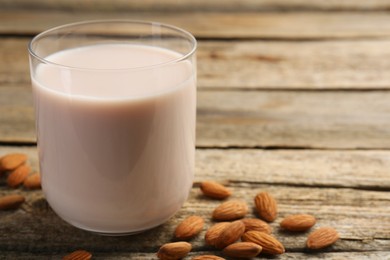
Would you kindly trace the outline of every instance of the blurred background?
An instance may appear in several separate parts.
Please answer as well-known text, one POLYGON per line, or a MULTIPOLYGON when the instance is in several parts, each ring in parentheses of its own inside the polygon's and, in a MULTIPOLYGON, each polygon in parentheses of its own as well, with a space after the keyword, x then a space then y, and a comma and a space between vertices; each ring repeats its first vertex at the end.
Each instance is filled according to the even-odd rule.
MULTIPOLYGON (((198 145, 204 147, 244 146, 253 147, 370 148, 390 148, 387 99, 390 82, 390 51, 388 38, 390 34, 390 17, 387 12, 390 7, 390 2, 383 0, 370 1, 360 0, 319 1, 296 0, 190 1, 166 0, 155 1, 93 0, 80 1, 66 0, 0 0, 0 32, 1 36, 0 85, 5 86, 29 86, 26 45, 33 36, 51 27, 77 21, 96 19, 136 19, 157 21, 172 24, 183 28, 195 35, 199 42, 198 55, 198 82, 199 96, 198 145), (209 95, 204 91, 221 91, 221 95, 209 95), (214 105, 219 105, 216 113, 214 105)), ((10 139, 34 142, 33 129, 14 128, 9 130, 13 137, 3 137, 3 141, 10 139)), ((33 118, 27 116, 22 120, 32 126, 33 118)))

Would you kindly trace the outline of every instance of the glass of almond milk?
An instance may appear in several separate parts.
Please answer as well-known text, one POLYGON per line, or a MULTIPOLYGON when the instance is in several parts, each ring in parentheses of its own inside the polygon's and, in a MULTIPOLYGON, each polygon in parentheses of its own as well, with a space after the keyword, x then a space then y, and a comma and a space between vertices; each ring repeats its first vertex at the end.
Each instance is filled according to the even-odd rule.
POLYGON ((178 211, 185 201, 192 186, 194 167, 196 105, 196 40, 190 33, 173 26, 151 22, 110 20, 75 23, 54 28, 37 35, 29 44, 30 64, 36 119, 38 149, 43 191, 48 202, 55 212, 68 223, 85 230, 108 235, 124 235, 143 231, 162 224, 178 211))

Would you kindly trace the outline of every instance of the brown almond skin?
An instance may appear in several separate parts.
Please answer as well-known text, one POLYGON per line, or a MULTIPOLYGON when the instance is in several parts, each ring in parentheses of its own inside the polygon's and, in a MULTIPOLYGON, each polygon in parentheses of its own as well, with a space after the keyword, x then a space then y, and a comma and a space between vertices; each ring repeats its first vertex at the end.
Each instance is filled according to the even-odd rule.
POLYGON ((227 188, 221 184, 213 181, 205 181, 201 183, 200 188, 204 195, 210 198, 222 200, 222 199, 226 199, 227 197, 231 196, 232 192, 227 188))
POLYGON ((232 200, 225 202, 220 205, 216 208, 214 210, 212 214, 212 218, 215 220, 224 221, 230 221, 242 218, 248 213, 248 207, 246 203, 246 202, 238 200, 232 200))
POLYGON ((339 239, 339 235, 337 231, 333 228, 329 227, 323 227, 314 231, 308 236, 306 244, 309 249, 321 249, 329 246, 333 244, 339 239))
POLYGON ((272 227, 267 223, 259 219, 255 218, 245 218, 240 220, 245 224, 245 230, 246 232, 252 230, 262 232, 266 232, 264 233, 271 234, 272 232, 272 227))
POLYGON ((204 224, 204 220, 202 217, 198 216, 190 216, 183 220, 177 227, 175 231, 175 237, 182 240, 186 240, 190 239, 194 237, 202 231, 204 224))
POLYGON ((190 259, 195 260, 224 260, 226 259, 218 256, 212 255, 200 255, 202 256, 197 256, 190 259))
POLYGON ((159 252, 158 250, 157 256, 159 259, 166 260, 173 260, 180 259, 186 256, 191 251, 192 247, 190 243, 186 242, 174 242, 172 243, 167 243, 160 247, 159 252))
POLYGON ((205 240, 206 244, 213 246, 215 246, 215 242, 216 240, 224 229, 231 223, 229 222, 220 222, 210 227, 207 231, 205 235, 205 240))
POLYGON ((224 228, 218 237, 215 241, 215 247, 218 249, 222 249, 231 244, 235 242, 242 236, 245 231, 245 225, 239 220, 238 220, 231 223, 224 228))
POLYGON ((25 197, 21 195, 17 194, 12 194, 14 195, 8 195, 0 197, 0 210, 9 210, 18 208, 25 200, 25 197))
POLYGON ((261 252, 262 248, 261 246, 251 242, 237 242, 239 243, 234 243, 230 245, 223 249, 223 254, 229 257, 246 258, 250 258, 255 257, 261 252))
POLYGON ((31 170, 30 166, 26 165, 22 165, 18 167, 9 174, 7 180, 7 185, 12 188, 16 188, 20 185, 22 184, 29 174, 31 170))
POLYGON ((62 258, 64 260, 90 260, 92 258, 92 254, 90 252, 83 250, 77 250, 67 255, 62 258))
POLYGON ((290 231, 299 232, 305 231, 309 229, 313 226, 314 226, 316 222, 316 218, 314 216, 306 214, 299 214, 295 215, 291 215, 286 217, 281 221, 280 226, 282 228, 290 231))
POLYGON ((19 166, 23 164, 27 161, 27 155, 19 153, 11 153, 13 154, 8 154, 4 156, 0 159, 0 169, 4 171, 8 171, 16 169, 19 166))
POLYGON ((255 231, 247 231, 249 232, 245 232, 241 238, 242 241, 247 242, 252 242, 257 244, 261 246, 262 247, 262 251, 263 253, 272 255, 283 254, 285 251, 284 246, 274 237, 270 235, 263 232, 255 231))
POLYGON ((38 173, 34 173, 26 178, 23 183, 24 187, 28 189, 40 189, 41 187, 41 181, 40 174, 38 173))
POLYGON ((277 216, 277 205, 276 201, 269 193, 265 192, 261 192, 256 195, 256 196, 254 200, 255 202, 255 206, 260 217, 261 218, 269 222, 271 222, 275 220, 277 216))

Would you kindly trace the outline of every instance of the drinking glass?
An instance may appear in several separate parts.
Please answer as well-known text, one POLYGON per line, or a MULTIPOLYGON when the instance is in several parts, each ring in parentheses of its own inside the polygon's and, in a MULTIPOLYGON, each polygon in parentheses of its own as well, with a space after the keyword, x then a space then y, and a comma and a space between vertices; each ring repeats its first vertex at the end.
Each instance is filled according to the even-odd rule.
POLYGON ((182 207, 192 186, 194 167, 196 103, 196 39, 189 33, 176 27, 154 22, 111 20, 101 20, 69 24, 45 31, 33 38, 28 47, 36 121, 38 151, 43 191, 50 206, 63 220, 79 228, 93 232, 110 235, 121 235, 139 232, 158 226, 166 221, 182 207))

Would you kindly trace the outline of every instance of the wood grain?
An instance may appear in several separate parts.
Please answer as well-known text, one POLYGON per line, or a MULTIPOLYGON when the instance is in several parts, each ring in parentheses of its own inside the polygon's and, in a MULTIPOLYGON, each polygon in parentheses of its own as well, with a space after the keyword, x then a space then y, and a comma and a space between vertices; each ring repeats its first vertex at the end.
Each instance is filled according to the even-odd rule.
MULTIPOLYGON (((390 92, 384 91, 328 91, 322 92, 300 91, 220 91, 209 90, 198 92, 197 147, 275 147, 337 149, 390 149, 390 101, 390 92)), ((29 87, 0 87, 0 138, 0 142, 35 142, 33 109, 32 104, 31 91, 29 87)))
POLYGON ((25 83, 30 83, 29 64, 28 50, 27 49, 30 39, 16 38, 4 38, 0 40, 0 88, 6 84, 25 83))
POLYGON ((198 59, 199 83, 200 87, 231 88, 250 89, 254 88, 291 89, 359 89, 390 88, 390 77, 388 71, 390 71, 390 41, 385 40, 365 41, 355 41, 325 41, 303 42, 248 41, 228 42, 199 42, 198 59))
MULTIPOLYGON (((313 214, 318 218, 317 226, 332 226, 338 230, 342 239, 338 244, 334 246, 332 251, 344 251, 348 249, 352 251, 365 250, 363 251, 386 250, 390 247, 390 201, 386 192, 358 191, 347 189, 287 187, 274 187, 267 185, 241 185, 237 183, 229 186, 234 192, 234 197, 246 200, 249 205, 253 208, 253 198, 258 191, 268 191, 277 199, 279 208, 279 216, 272 226, 275 234, 290 251, 303 252, 307 233, 297 235, 284 232, 278 229, 278 224, 284 216, 301 213, 313 214)), ((216 201, 211 201, 201 196, 198 188, 193 188, 189 199, 180 211, 164 225, 140 235, 121 239, 101 237, 75 228, 64 222, 51 210, 40 191, 16 191, 27 197, 27 201, 19 211, 0 211, 1 221, 0 232, 7 233, 7 237, 0 237, 0 250, 13 251, 19 246, 22 251, 27 251, 28 246, 32 252, 43 252, 49 249, 53 251, 62 251, 75 246, 87 249, 92 248, 97 251, 108 251, 112 245, 116 244, 117 252, 129 250, 133 252, 147 252, 154 251, 160 244, 172 241, 172 235, 177 224, 190 215, 196 214, 204 217, 208 228, 212 224, 211 213, 220 202, 216 201), (30 244, 39 237, 43 242, 35 246, 30 244)), ((207 247, 203 244, 204 230, 194 242, 194 249, 201 250, 207 247)), ((2 189, 0 195, 11 193, 2 189)), ((252 212, 247 217, 256 217, 252 212)))
MULTIPOLYGON (((315 183, 303 188, 297 181, 296 186, 290 186, 287 180, 285 185, 280 185, 280 177, 283 173, 285 179, 293 179, 299 170, 285 171, 290 164, 296 165, 301 155, 308 159, 300 164, 302 178, 313 178, 313 171, 304 169, 319 169, 317 182, 327 184, 327 180, 335 176, 340 181, 344 178, 350 180, 356 178, 357 187, 371 177, 378 182, 385 181, 376 173, 381 172, 384 179, 388 173, 388 164, 378 163, 390 155, 389 151, 367 152, 346 151, 335 154, 328 151, 275 151, 241 150, 229 151, 223 161, 220 157, 224 152, 220 150, 197 150, 196 182, 211 178, 221 181, 225 180, 233 191, 233 197, 245 200, 253 208, 253 198, 258 191, 268 191, 277 199, 279 207, 279 216, 272 225, 275 234, 285 246, 288 252, 307 252, 304 248, 307 232, 296 235, 279 230, 278 224, 284 216, 291 214, 306 213, 315 215, 318 220, 316 227, 323 226, 333 226, 339 231, 341 238, 333 247, 325 251, 343 252, 378 251, 378 255, 390 248, 390 199, 387 191, 369 191, 357 189, 324 187, 318 188, 315 183), (346 171, 347 168, 359 167, 366 164, 366 169, 346 171), (371 168, 368 162, 376 161, 377 168, 371 168), (325 161, 329 164, 328 169, 320 170, 325 161), (236 168, 242 170, 236 174, 231 174, 236 168), (259 160, 254 159, 253 154, 257 156, 259 160), (213 159, 221 162, 216 164, 213 159), (261 179, 266 179, 266 185, 261 179), (281 163, 285 167, 278 167, 281 163), (231 169, 234 164, 235 169, 231 169)), ((172 235, 176 225, 186 217, 193 214, 204 216, 206 220, 206 226, 211 226, 210 213, 221 202, 208 199, 201 195, 199 188, 195 185, 191 191, 189 199, 178 213, 164 225, 145 233, 128 237, 108 237, 95 235, 70 226, 57 217, 47 204, 41 191, 27 191, 19 188, 16 192, 26 195, 27 201, 20 210, 12 211, 0 211, 0 232, 8 236, 0 236, 0 252, 23 252, 34 255, 61 254, 80 248, 108 256, 113 250, 119 255, 126 253, 146 253, 146 256, 156 251, 161 244, 172 241, 172 235), (30 241, 40 241, 34 244, 30 241)), ((0 155, 15 151, 28 153, 33 170, 37 167, 36 147, 7 147, 1 146, 0 155)), ((204 244, 203 238, 205 230, 191 242, 195 252, 214 250, 204 244)), ((0 187, 0 195, 14 193, 2 183, 0 187)), ((255 217, 252 211, 248 216, 255 217)))
POLYGON ((390 167, 390 153, 386 151, 333 151, 305 150, 254 150, 250 149, 246 150, 213 150, 197 150, 198 174, 204 173, 205 178, 213 179, 220 178, 219 181, 224 182, 243 182, 269 185, 313 187, 330 187, 334 188, 341 187, 357 189, 380 190, 390 190, 390 181, 389 177, 390 167))
POLYGON ((195 10, 210 11, 259 11, 280 10, 284 11, 299 10, 312 10, 329 11, 352 10, 363 10, 367 11, 380 10, 388 10, 390 6, 389 2, 385 0, 349 0, 329 1, 313 0, 309 1, 305 0, 229 0, 228 4, 222 0, 212 0, 214 1, 202 0, 181 1, 175 0, 153 0, 133 1, 117 0, 113 1, 97 0, 92 1, 60 0, 55 1, 49 0, 36 0, 32 2, 28 0, 2 0, 2 8, 13 9, 36 9, 40 10, 45 9, 83 11, 139 11, 191 11, 195 10))
POLYGON ((307 148, 328 148, 351 149, 388 148, 390 144, 390 139, 386 138, 390 130, 390 123, 388 111, 390 93, 385 91, 361 92, 328 91, 324 92, 290 91, 249 91, 245 92, 235 91, 203 91, 198 93, 198 120, 197 124, 198 136, 197 145, 201 147, 217 146, 222 147, 284 147, 307 148))
POLYGON ((0 87, 0 133, 0 142, 30 143, 35 141, 35 127, 32 95, 30 87, 21 88, 9 87, 0 87))
MULTIPOLYGON (((200 41, 197 55, 198 59, 198 70, 199 88, 214 88, 223 89, 227 88, 242 89, 373 89, 390 89, 390 40, 362 40, 360 41, 325 41, 303 42, 247 41, 222 42, 216 41, 200 41)), ((29 39, 11 38, 2 38, 0 42, 0 85, 26 83, 30 82, 27 48, 29 39)))
MULTIPOLYGON (((198 149, 196 153, 196 171, 195 186, 200 181, 208 179, 218 181, 222 183, 242 186, 254 184, 259 185, 270 185, 274 186, 332 188, 346 188, 357 190, 354 194, 358 193, 358 190, 390 191, 390 151, 377 150, 367 151, 354 151, 347 150, 343 151, 325 150, 277 150, 243 149, 226 150, 222 149, 198 149)), ((0 146, 0 157, 8 153, 21 151, 29 156, 29 162, 33 169, 38 169, 38 161, 36 147, 20 147, 0 146)))
POLYGON ((262 13, 250 12, 242 12, 233 14, 220 12, 196 12, 184 13, 180 12, 173 15, 169 12, 149 13, 138 12, 128 13, 103 12, 99 13, 87 12, 41 11, 19 11, 4 11, 0 12, 0 34, 23 35, 34 35, 51 27, 77 21, 97 19, 137 19, 158 21, 179 26, 189 31, 199 38, 242 39, 279 39, 298 40, 367 38, 390 37, 390 16, 384 12, 336 12, 332 13, 310 12, 289 12, 285 13, 273 12, 262 13))
MULTIPOLYGON (((375 260, 379 259, 383 260, 387 260, 390 253, 389 251, 374 251, 372 252, 351 252, 347 253, 343 252, 311 253, 299 253, 289 252, 279 256, 277 259, 281 260, 302 259, 319 260, 317 259, 338 260, 343 259, 366 260, 370 259, 375 260)), ((110 260, 126 260, 130 259, 135 260, 147 260, 156 259, 156 253, 134 253, 130 252, 120 253, 111 253, 93 252, 93 259, 110 260)), ((12 252, 6 251, 8 252, 2 252, 4 256, 10 259, 29 260, 41 260, 42 258, 49 259, 61 259, 67 252, 59 253, 44 253, 12 252)), ((188 256, 183 259, 188 260, 195 256, 202 255, 217 255, 223 257, 220 251, 202 251, 200 252, 190 252, 188 256)))

